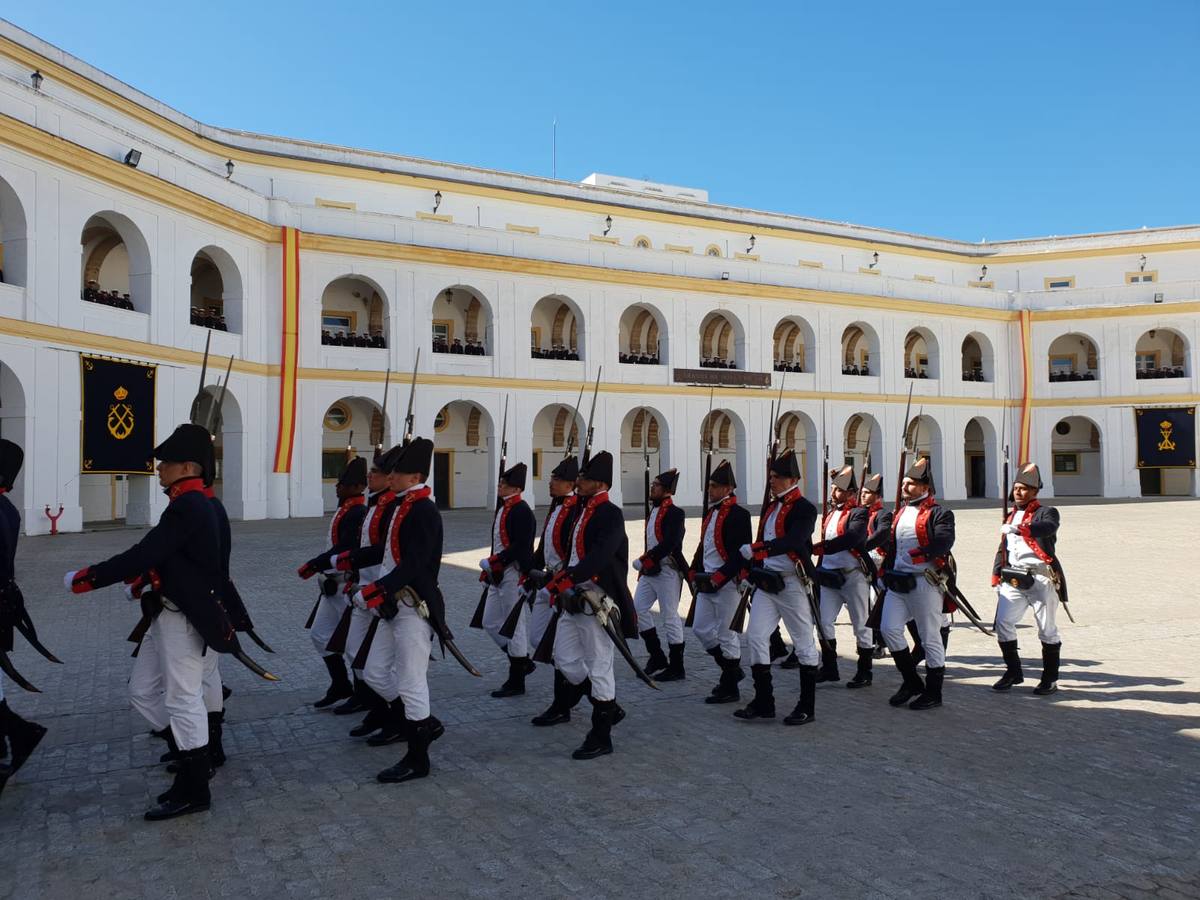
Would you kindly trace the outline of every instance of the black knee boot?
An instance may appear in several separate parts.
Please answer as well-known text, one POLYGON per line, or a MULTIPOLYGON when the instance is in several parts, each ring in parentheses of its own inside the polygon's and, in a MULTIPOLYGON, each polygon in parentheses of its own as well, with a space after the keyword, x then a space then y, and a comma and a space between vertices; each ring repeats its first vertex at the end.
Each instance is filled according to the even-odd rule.
POLYGON ((357 675, 352 673, 353 677, 353 692, 349 699, 335 707, 333 711, 335 715, 349 715, 361 712, 370 708, 368 689, 363 681, 357 675))
POLYGON ((222 767, 226 761, 226 757, 223 747, 223 712, 208 713, 208 723, 209 741, 208 748, 210 765, 213 770, 222 767))
POLYGON ((44 737, 47 731, 45 727, 39 724, 25 720, 11 710, 6 700, 0 700, 0 732, 6 736, 10 745, 10 758, 7 764, 8 777, 16 773, 23 765, 44 737))
POLYGON ((921 694, 909 703, 909 709, 916 710, 925 710, 942 706, 942 688, 945 671, 945 667, 931 667, 927 666, 925 687, 921 694))
POLYGON ((1004 675, 992 686, 993 691, 1004 692, 1009 691, 1012 686, 1023 683, 1024 679, 1021 661, 1016 640, 998 642, 1006 668, 1004 675))
POLYGON ((369 738, 367 742, 369 746, 384 746, 408 739, 408 724, 405 714, 405 706, 402 698, 398 697, 388 704, 383 726, 379 733, 369 738))
POLYGON ((769 641, 769 658, 772 663, 778 660, 788 657, 789 653, 787 646, 782 637, 779 627, 776 627, 771 634, 769 641))
POLYGON ((903 682, 899 690, 889 698, 889 704, 895 707, 903 706, 924 690, 925 686, 916 669, 916 664, 912 652, 906 648, 901 650, 893 651, 892 656, 897 669, 902 676, 903 682))
POLYGON ((652 675, 667 668, 669 664, 667 657, 663 652, 661 642, 658 636, 656 628, 651 628, 639 633, 649 653, 649 657, 644 667, 645 673, 652 675))
POLYGON ((658 673, 656 681, 663 682, 684 680, 686 676, 684 665, 684 651, 686 646, 682 643, 668 645, 669 660, 667 667, 658 673))
POLYGON ((209 785, 210 767, 208 747, 193 750, 181 751, 175 785, 159 798, 158 805, 145 813, 145 821, 160 821, 207 810, 212 805, 209 785))
POLYGON ((322 709, 331 706, 339 701, 350 697, 353 693, 353 687, 348 676, 343 656, 339 654, 333 654, 322 657, 330 677, 331 683, 325 695, 313 704, 314 708, 322 709))
POLYGON ((363 691, 368 710, 367 714, 358 726, 350 730, 349 735, 353 737, 365 737, 384 727, 387 722, 388 708, 388 703, 364 682, 362 682, 363 691))
POLYGON ((578 699, 575 695, 576 686, 572 685, 562 672, 556 669, 554 670, 553 700, 549 708, 531 719, 531 724, 540 727, 546 727, 569 722, 571 717, 570 712, 578 699))
POLYGON ((950 633, 950 626, 946 625, 940 628, 940 634, 944 652, 948 649, 948 644, 950 633))
POLYGON ((166 763, 171 764, 177 762, 181 757, 181 753, 176 742, 173 731, 168 724, 166 740, 168 748, 167 752, 160 756, 160 763, 166 763))
POLYGON ((583 744, 573 752, 572 757, 577 760, 586 760, 612 753, 611 730, 616 715, 617 705, 615 700, 598 700, 592 699, 593 706, 591 728, 585 738, 583 744))
POLYGON ((875 648, 859 648, 857 650, 857 669, 854 678, 847 682, 846 688, 853 689, 866 687, 872 685, 872 671, 875 648))
POLYGON ((444 733, 444 728, 437 718, 431 716, 421 720, 407 723, 406 728, 408 735, 408 749, 404 757, 395 765, 379 773, 376 779, 382 783, 400 783, 428 776, 430 771, 429 746, 444 733))
POLYGON ((1034 688, 1033 693, 1042 696, 1052 694, 1057 691, 1057 682, 1059 674, 1061 643, 1055 644, 1042 643, 1043 666, 1041 678, 1038 685, 1034 688))
POLYGON ((718 683, 706 699, 705 703, 716 704, 734 702, 741 698, 737 684, 746 677, 738 659, 731 659, 724 656, 718 646, 709 651, 722 670, 718 683))
POLYGON ((797 704, 791 714, 784 718, 784 724, 791 726, 811 723, 815 718, 815 700, 818 666, 800 665, 800 696, 797 704))
POLYGON ((840 681, 840 674, 838 670, 837 653, 837 644, 836 639, 827 639, 821 649, 821 666, 817 676, 817 683, 830 682, 840 681))
POLYGON ((528 657, 516 657, 509 655, 509 671, 507 680, 496 690, 490 693, 493 698, 503 698, 524 695, 525 691, 525 676, 533 671, 534 665, 528 657))
POLYGON ((755 689, 755 696, 747 706, 734 712, 734 716, 744 720, 767 719, 773 719, 776 715, 771 666, 767 664, 755 664, 751 666, 752 677, 755 689))
POLYGON ((925 652, 919 630, 916 625, 915 621, 909 621, 906 626, 907 630, 913 641, 913 647, 911 653, 914 666, 919 665, 925 658, 925 652))

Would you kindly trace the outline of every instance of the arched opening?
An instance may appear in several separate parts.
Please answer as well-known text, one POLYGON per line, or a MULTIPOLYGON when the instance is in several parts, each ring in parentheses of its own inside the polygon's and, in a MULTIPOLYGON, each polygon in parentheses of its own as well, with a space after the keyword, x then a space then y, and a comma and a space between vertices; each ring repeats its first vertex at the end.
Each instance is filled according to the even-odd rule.
POLYGON ((991 345, 985 336, 977 333, 971 333, 964 338, 961 349, 961 372, 963 381, 984 382, 994 382, 994 358, 991 345))
POLYGON ((562 458, 567 455, 569 446, 571 454, 578 456, 581 451, 581 441, 585 426, 581 413, 574 416, 572 407, 562 404, 552 404, 541 409, 534 418, 532 433, 532 458, 529 463, 530 475, 529 483, 538 485, 537 497, 543 501, 549 496, 548 489, 549 474, 562 458))
POLYGON ((0 361, 0 437, 12 441, 20 446, 26 454, 25 463, 17 478, 15 484, 8 497, 20 512, 25 506, 25 486, 26 474, 32 461, 31 447, 27 446, 26 425, 26 403, 25 392, 14 371, 8 366, 0 361))
POLYGON ((481 293, 470 287, 455 285, 440 291, 434 299, 432 309, 432 352, 484 356, 491 355, 492 322, 490 305, 481 293))
POLYGON ((793 450, 797 455, 802 475, 801 487, 806 496, 812 497, 821 485, 820 467, 821 461, 819 452, 817 430, 813 422, 806 414, 796 411, 788 411, 779 418, 779 451, 793 450))
POLYGON ((208 421, 211 416, 216 467, 213 491, 221 500, 231 518, 240 518, 244 515, 243 450, 243 421, 240 406, 234 395, 215 386, 207 386, 199 410, 202 421, 208 421), (220 410, 214 412, 211 407, 220 399, 220 410))
POLYGON ((625 504, 643 504, 645 491, 644 476, 648 454, 651 478, 669 466, 667 448, 667 428, 665 418, 656 410, 646 407, 640 407, 630 411, 624 418, 621 428, 621 494, 625 504))
POLYGON ((700 325, 700 367, 737 369, 745 367, 745 345, 744 334, 738 321, 731 314, 721 311, 714 311, 705 316, 700 325))
POLYGON ((350 459, 360 455, 370 458, 377 444, 388 444, 388 431, 386 419, 378 403, 365 397, 344 397, 329 405, 324 414, 322 424, 321 465, 322 491, 325 511, 331 511, 337 507, 335 488, 336 480, 350 459))
POLYGON ((871 370, 879 356, 878 337, 872 328, 864 323, 858 322, 849 325, 844 329, 841 340, 842 360, 842 375, 850 375, 867 376, 878 373, 871 370))
POLYGON ((574 303, 567 298, 559 295, 549 295, 540 299, 534 306, 531 316, 531 359, 579 360, 583 358, 584 332, 582 313, 574 303))
POLYGON ((665 364, 667 359, 666 351, 667 331, 657 310, 643 304, 636 304, 627 308, 622 314, 619 321, 619 362, 626 364, 649 365, 665 364))
POLYGON ((998 485, 997 445, 994 427, 990 421, 981 417, 975 417, 968 422, 964 434, 964 457, 965 493, 968 498, 998 497, 1000 492, 998 485))
POLYGON ((195 326, 237 333, 241 333, 242 279, 236 264, 227 252, 215 246, 202 248, 193 258, 190 270, 190 323, 195 326))
POLYGON ((906 436, 909 447, 914 448, 908 458, 911 463, 924 456, 930 459, 934 480, 935 492, 945 494, 945 487, 943 478, 942 439, 941 430, 936 420, 927 415, 919 415, 911 421, 906 436))
POLYGON ((1088 336, 1077 333, 1068 333, 1058 337, 1051 343, 1048 354, 1049 382, 1077 381, 1094 381, 1099 379, 1098 357, 1096 345, 1088 336))
POLYGON ((8 182, 0 177, 0 283, 21 286, 26 286, 28 232, 26 219, 23 207, 16 193, 8 182))
POLYGON ((91 216, 86 222, 81 235, 82 266, 81 273, 81 296, 83 300, 119 309, 149 314, 151 307, 151 272, 149 248, 139 229, 126 216, 108 211, 91 216))
POLYGON ((361 276, 344 276, 331 281, 323 291, 321 301, 321 343, 326 346, 384 348, 388 347, 388 307, 386 297, 380 286, 361 276))
POLYGON ((909 331, 904 341, 904 377, 918 379, 935 378, 939 377, 937 344, 932 332, 924 328, 914 328, 909 331))
POLYGON ((1070 416, 1059 421, 1053 428, 1051 436, 1053 493, 1057 496, 1103 496, 1103 478, 1101 434, 1097 425, 1088 418, 1080 416, 1070 416))
POLYGON ((748 488, 745 463, 746 453, 744 429, 740 420, 735 414, 727 410, 715 409, 706 415, 701 424, 700 437, 700 447, 702 454, 702 472, 704 464, 704 456, 711 447, 712 453, 712 468, 716 469, 721 462, 727 461, 733 469, 738 485, 738 493, 745 497, 748 488))
POLYGON ((874 416, 866 413, 856 413, 847 420, 843 434, 844 462, 854 466, 860 485, 869 455, 870 466, 874 473, 884 472, 886 461, 883 455, 883 436, 882 429, 874 416))
POLYGON ((773 337, 773 367, 775 371, 786 372, 814 372, 814 360, 810 358, 814 344, 813 332, 807 321, 800 317, 792 316, 781 320, 775 327, 773 337))
POLYGON ((1139 337, 1135 350, 1135 371, 1137 379, 1183 378, 1190 376, 1187 343, 1182 334, 1172 329, 1160 329, 1148 330, 1139 337))
POLYGON ((434 420, 435 448, 431 477, 435 498, 440 508, 487 507, 494 495, 496 474, 493 458, 495 436, 491 416, 479 405, 469 401, 454 401, 442 407, 434 420))

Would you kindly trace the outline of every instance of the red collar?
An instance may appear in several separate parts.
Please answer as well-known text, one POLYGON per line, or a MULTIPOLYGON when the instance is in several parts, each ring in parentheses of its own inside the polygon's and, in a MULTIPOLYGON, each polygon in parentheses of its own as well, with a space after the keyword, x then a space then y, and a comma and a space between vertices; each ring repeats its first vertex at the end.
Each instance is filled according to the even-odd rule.
POLYGON ((606 490, 598 492, 587 499, 587 508, 592 509, 604 503, 608 502, 609 496, 609 492, 606 490))
POLYGON ((184 494, 192 492, 199 492, 203 493, 206 489, 202 478, 198 476, 187 476, 178 480, 165 489, 164 492, 171 502, 184 494))
POLYGON ((654 502, 654 506, 665 509, 673 506, 673 501, 671 495, 666 495, 658 501, 654 502))
POLYGON ((354 506, 366 504, 367 500, 366 495, 360 494, 341 502, 338 509, 348 509, 354 506))
POLYGON ((518 503, 522 501, 522 493, 519 492, 506 498, 502 501, 504 506, 510 508, 518 503))

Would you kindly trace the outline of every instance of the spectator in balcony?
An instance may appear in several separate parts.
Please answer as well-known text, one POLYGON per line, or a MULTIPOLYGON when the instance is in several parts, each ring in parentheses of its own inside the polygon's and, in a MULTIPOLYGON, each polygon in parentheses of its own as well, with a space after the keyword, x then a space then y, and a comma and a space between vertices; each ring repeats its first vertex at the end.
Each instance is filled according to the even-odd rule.
POLYGON ((454 339, 451 345, 450 352, 453 354, 464 354, 464 349, 460 339, 454 339))

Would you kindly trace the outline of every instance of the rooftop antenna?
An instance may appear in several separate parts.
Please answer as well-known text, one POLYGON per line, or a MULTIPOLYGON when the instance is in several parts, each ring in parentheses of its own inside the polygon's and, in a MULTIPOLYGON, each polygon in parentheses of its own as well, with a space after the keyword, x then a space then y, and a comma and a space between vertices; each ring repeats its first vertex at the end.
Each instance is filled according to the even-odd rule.
POLYGON ((555 115, 552 121, 552 178, 557 179, 557 157, 556 144, 557 118, 555 115))

